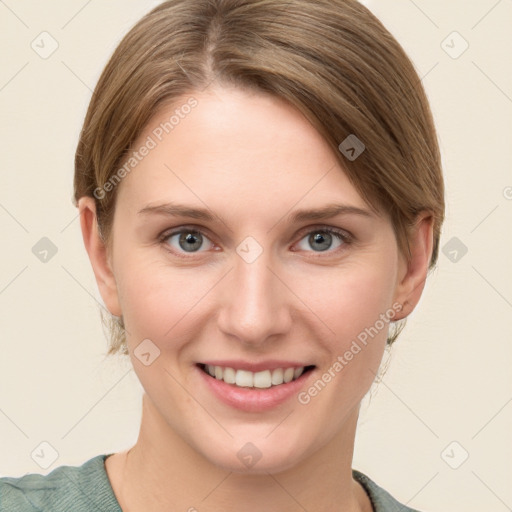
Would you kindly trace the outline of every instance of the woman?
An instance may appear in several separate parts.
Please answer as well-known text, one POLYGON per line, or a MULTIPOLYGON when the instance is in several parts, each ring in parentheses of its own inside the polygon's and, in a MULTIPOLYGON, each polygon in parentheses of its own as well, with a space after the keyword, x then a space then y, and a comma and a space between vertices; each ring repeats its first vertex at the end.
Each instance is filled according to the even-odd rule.
POLYGON ((138 443, 124 452, 96 456, 79 467, 59 467, 50 474, 0 479, 0 510, 207 511, 411 511, 351 465, 359 408, 375 377, 385 349, 399 334, 394 323, 407 317, 419 301, 428 271, 436 264, 444 206, 444 191, 438 146, 429 107, 419 79, 399 44, 368 10, 353 0, 196 0, 170 0, 150 12, 125 37, 104 70, 92 98, 76 152, 75 193, 84 241, 103 300, 113 319, 110 353, 127 353, 145 391, 138 443))

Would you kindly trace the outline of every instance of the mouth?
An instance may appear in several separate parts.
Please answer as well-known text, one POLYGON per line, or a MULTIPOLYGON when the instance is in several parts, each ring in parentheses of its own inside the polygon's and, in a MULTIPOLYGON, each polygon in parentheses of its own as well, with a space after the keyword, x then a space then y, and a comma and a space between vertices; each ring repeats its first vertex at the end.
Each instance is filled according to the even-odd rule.
POLYGON ((289 367, 266 369, 260 371, 254 372, 247 370, 221 366, 198 363, 197 367, 210 377, 238 388, 246 388, 260 390, 278 387, 296 380, 315 369, 315 365, 302 366, 298 367, 289 367))

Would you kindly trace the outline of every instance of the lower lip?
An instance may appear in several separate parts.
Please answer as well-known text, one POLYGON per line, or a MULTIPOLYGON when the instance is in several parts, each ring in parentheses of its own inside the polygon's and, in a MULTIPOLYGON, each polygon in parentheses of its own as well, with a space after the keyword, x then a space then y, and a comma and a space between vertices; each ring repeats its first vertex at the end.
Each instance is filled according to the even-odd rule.
POLYGON ((314 369, 307 372, 295 380, 290 382, 268 388, 243 388, 232 384, 228 384, 209 375, 196 365, 196 368, 199 373, 211 392, 221 401, 230 406, 246 412, 260 412, 269 410, 285 402, 297 394, 304 385, 306 381, 314 371, 314 369))

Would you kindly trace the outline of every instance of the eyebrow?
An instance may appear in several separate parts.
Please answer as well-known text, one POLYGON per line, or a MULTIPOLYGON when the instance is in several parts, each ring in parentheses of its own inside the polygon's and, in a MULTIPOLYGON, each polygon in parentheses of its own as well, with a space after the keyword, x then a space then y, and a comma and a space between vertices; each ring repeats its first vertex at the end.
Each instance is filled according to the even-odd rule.
POLYGON ((164 216, 177 216, 188 217, 200 220, 211 221, 215 220, 215 216, 207 209, 199 208, 195 208, 175 203, 163 203, 165 204, 153 205, 149 205, 141 209, 138 213, 140 215, 156 214, 164 216))
POLYGON ((339 215, 358 215, 368 217, 372 217, 373 215, 370 210, 368 210, 350 205, 338 204, 329 204, 321 208, 300 210, 290 213, 287 218, 292 222, 298 222, 308 220, 323 220, 335 217, 339 215))
MULTIPOLYGON (((358 215, 366 217, 373 217, 372 211, 350 205, 338 204, 333 203, 322 207, 318 208, 300 210, 292 212, 286 217, 289 222, 298 222, 310 220, 325 220, 340 215, 358 215)), ((151 214, 174 217, 187 217, 205 221, 214 221, 216 217, 210 210, 203 208, 197 208, 175 203, 165 203, 157 205, 147 205, 138 212, 139 215, 147 215, 151 214)))

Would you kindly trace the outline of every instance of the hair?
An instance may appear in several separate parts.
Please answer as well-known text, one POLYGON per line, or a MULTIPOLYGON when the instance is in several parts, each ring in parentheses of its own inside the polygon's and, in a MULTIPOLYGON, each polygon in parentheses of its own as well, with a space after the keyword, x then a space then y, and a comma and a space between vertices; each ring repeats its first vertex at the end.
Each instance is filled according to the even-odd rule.
MULTIPOLYGON (((83 196, 94 197, 99 230, 106 247, 110 247, 117 188, 112 180, 129 156, 131 147, 152 118, 163 108, 196 91, 204 90, 210 83, 266 92, 287 101, 302 113, 330 145, 352 184, 372 209, 389 213, 400 252, 410 259, 409 238, 418 214, 427 211, 433 219, 433 248, 428 270, 436 266, 441 228, 444 217, 444 188, 439 148, 431 111, 420 79, 405 51, 377 18, 357 0, 170 0, 162 3, 142 18, 121 41, 101 74, 89 105, 75 155, 74 204, 83 196), (365 149, 356 159, 346 157, 340 149, 340 145, 350 134, 362 142, 365 149)), ((123 317, 101 316, 111 335, 108 356, 121 350, 127 354, 123 317)), ((404 325, 388 338, 388 344, 393 343, 404 325)))

